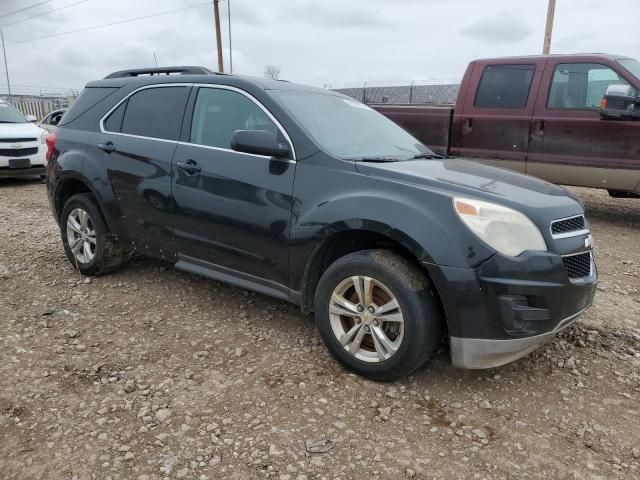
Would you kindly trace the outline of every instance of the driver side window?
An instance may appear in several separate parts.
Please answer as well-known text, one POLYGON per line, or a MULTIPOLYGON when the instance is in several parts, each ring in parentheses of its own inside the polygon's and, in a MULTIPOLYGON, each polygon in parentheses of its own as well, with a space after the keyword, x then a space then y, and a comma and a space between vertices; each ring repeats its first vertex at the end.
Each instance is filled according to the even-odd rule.
POLYGON ((563 109, 597 109, 609 86, 614 85, 628 85, 628 83, 613 70, 605 65, 586 63, 577 63, 573 64, 559 64, 555 67, 547 104, 548 108, 563 109))
POLYGON ((196 100, 192 120, 190 136, 190 143, 226 149, 231 149, 231 137, 236 130, 265 130, 280 136, 277 126, 262 109, 246 96, 234 91, 216 88, 200 88, 196 100))

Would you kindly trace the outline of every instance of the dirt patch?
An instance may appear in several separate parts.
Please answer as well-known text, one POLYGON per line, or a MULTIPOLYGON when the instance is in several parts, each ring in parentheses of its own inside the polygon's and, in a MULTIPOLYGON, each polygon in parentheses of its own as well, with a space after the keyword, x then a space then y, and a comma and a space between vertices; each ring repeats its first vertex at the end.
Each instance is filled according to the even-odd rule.
POLYGON ((408 378, 392 384, 376 384, 344 371, 329 357, 313 326, 293 305, 181 272, 159 261, 135 260, 122 271, 84 283, 68 263, 42 186, 36 182, 3 180, 0 184, 0 466, 3 479, 51 479, 278 478, 282 479, 435 478, 567 478, 638 478, 640 474, 640 200, 615 200, 603 192, 575 189, 584 200, 595 238, 595 250, 601 281, 595 303, 583 319, 534 353, 510 365, 482 372, 452 369, 447 351, 440 351, 425 368, 408 378), (315 444, 330 440, 335 446, 325 453, 308 453, 306 443, 315 444))

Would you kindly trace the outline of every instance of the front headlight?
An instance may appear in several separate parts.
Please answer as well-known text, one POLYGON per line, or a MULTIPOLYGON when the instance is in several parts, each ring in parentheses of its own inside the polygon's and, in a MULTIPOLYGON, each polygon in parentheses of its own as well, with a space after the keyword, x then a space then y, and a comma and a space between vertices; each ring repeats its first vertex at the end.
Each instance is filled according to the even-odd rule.
POLYGON ((454 198, 454 208, 459 217, 471 231, 492 248, 501 253, 508 256, 517 256, 527 250, 548 251, 545 241, 536 225, 525 215, 513 209, 484 201, 461 198, 454 198))

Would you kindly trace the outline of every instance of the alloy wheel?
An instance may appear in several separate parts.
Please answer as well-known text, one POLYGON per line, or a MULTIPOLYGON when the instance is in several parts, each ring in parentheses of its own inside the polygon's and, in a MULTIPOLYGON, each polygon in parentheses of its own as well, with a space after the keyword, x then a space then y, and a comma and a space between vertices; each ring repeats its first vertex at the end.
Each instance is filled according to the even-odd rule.
POLYGON ((87 212, 81 208, 75 208, 69 214, 66 227, 67 233, 67 242, 77 262, 85 264, 90 263, 94 258, 96 254, 96 236, 95 227, 91 218, 87 212))
POLYGON ((393 356, 401 346, 404 336, 404 317, 395 295, 381 282, 371 277, 365 276, 352 276, 345 279, 337 285, 332 294, 329 307, 330 324, 334 335, 347 352, 359 360, 372 363, 379 363, 387 360, 393 356))

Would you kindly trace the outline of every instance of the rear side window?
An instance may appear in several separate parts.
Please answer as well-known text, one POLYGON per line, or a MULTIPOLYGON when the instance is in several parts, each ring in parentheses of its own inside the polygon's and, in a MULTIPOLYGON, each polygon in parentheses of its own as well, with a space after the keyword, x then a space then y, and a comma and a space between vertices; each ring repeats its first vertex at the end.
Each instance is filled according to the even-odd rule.
POLYGON ((490 65, 485 68, 477 91, 474 106, 478 107, 501 108, 523 108, 526 106, 533 77, 535 70, 535 65, 531 64, 513 65, 490 65))
POLYGON ((108 96, 115 92, 119 88, 115 87, 102 88, 104 87, 89 87, 84 89, 65 114, 60 123, 60 125, 65 125, 71 122, 108 96))
POLYGON ((109 115, 104 124, 107 131, 147 137, 171 140, 178 140, 180 129, 188 92, 187 87, 157 87, 140 90, 132 95, 109 115))

